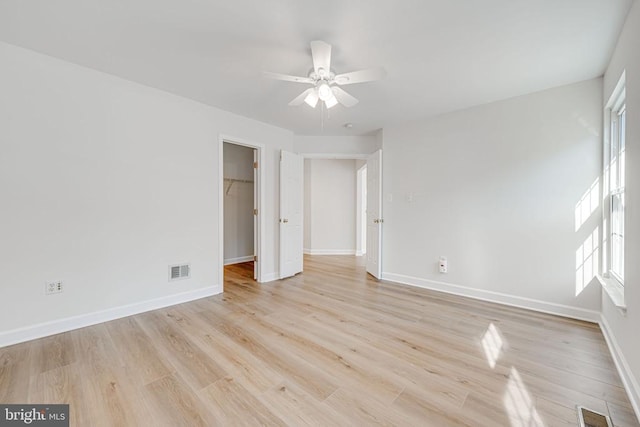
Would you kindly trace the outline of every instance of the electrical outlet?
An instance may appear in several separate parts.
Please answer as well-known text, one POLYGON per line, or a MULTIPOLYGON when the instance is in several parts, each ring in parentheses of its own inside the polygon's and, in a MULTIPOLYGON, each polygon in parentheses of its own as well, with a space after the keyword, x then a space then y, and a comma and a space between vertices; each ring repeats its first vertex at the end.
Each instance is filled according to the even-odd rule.
POLYGON ((442 256, 439 260, 439 272, 442 273, 447 273, 448 271, 448 262, 446 257, 442 256))
POLYGON ((47 282, 45 286, 45 294, 48 295, 57 293, 61 293, 63 290, 63 282, 59 280, 55 281, 47 282))

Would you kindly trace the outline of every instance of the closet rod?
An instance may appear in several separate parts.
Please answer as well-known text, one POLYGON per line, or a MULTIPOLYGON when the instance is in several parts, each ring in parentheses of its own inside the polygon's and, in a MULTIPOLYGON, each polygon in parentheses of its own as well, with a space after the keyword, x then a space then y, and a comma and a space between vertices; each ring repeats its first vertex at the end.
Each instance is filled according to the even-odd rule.
POLYGON ((252 180, 237 179, 231 178, 224 178, 225 181, 237 182, 246 183, 254 183, 254 181, 252 180))
POLYGON ((225 192, 225 195, 229 195, 228 194, 234 182, 247 183, 254 183, 254 181, 250 180, 236 179, 228 178, 224 178, 223 177, 224 181, 229 181, 229 184, 225 192))

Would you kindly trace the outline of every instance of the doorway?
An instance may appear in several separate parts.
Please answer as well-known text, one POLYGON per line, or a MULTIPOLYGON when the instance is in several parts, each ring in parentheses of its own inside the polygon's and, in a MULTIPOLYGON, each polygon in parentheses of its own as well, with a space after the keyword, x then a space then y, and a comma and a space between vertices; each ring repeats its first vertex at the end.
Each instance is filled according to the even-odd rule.
POLYGON ((355 255, 366 271, 379 280, 382 275, 382 199, 382 149, 368 155, 342 155, 306 154, 304 165, 304 237, 303 254, 308 255, 355 255), (330 171, 319 178, 317 172, 324 169, 330 171))
POLYGON ((262 145, 236 139, 220 137, 219 162, 219 240, 219 279, 224 291, 225 274, 229 273, 234 277, 240 276, 261 282, 262 276, 261 253, 263 253, 261 245, 261 233, 264 229, 261 212, 263 190, 261 185, 263 172, 261 166, 265 148, 262 145))
POLYGON ((255 237, 254 217, 255 207, 255 182, 254 175, 255 149, 250 147, 224 142, 223 150, 224 214, 224 260, 225 272, 231 265, 242 264, 245 270, 254 270, 255 251, 254 247, 255 237))
POLYGON ((366 218, 362 218, 366 211, 366 160, 354 158, 324 158, 315 156, 311 158, 306 158, 304 164, 304 253, 308 255, 341 255, 362 256, 366 251, 366 218))

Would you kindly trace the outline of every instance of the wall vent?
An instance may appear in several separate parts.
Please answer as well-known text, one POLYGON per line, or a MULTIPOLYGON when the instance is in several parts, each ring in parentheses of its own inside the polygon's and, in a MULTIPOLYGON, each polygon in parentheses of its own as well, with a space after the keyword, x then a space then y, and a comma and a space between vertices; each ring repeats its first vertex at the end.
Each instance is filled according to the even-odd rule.
POLYGON ((577 406, 579 422, 579 427, 613 427, 609 416, 588 409, 581 406, 577 406))
POLYGON ((190 276, 190 264, 183 264, 179 265, 173 265, 169 266, 169 281, 171 281, 189 278, 190 276))

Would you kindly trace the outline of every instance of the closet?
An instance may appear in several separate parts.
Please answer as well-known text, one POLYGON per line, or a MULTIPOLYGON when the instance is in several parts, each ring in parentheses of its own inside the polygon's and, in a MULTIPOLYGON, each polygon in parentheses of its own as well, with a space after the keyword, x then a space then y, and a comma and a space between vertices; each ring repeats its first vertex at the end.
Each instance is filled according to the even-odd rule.
POLYGON ((248 270, 253 271, 255 231, 254 226, 254 208, 255 204, 254 177, 254 163, 255 149, 248 147, 225 142, 223 148, 223 169, 224 241, 224 262, 225 266, 240 264, 246 264, 239 267, 248 270))

